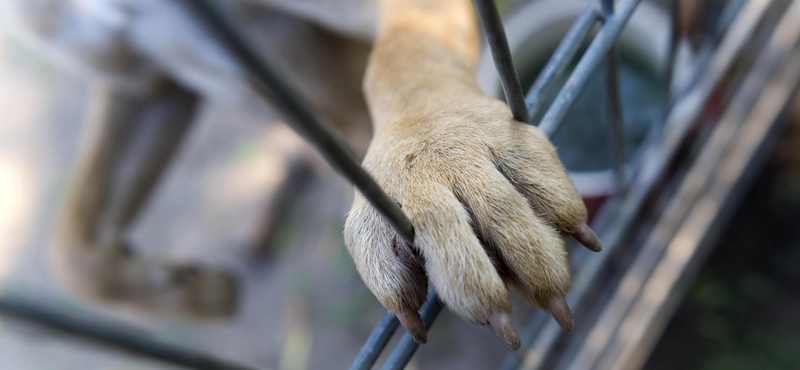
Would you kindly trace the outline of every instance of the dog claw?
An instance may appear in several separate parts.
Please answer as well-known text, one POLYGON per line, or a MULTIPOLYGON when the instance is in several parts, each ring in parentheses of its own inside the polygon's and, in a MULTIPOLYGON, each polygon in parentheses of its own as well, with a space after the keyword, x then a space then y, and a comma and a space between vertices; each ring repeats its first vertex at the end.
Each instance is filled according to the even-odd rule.
POLYGON ((520 347, 520 340, 509 315, 504 312, 495 312, 489 316, 489 323, 494 331, 504 343, 508 347, 513 350, 518 350, 520 347))
POLYGON ((595 252, 600 252, 602 249, 602 244, 599 238, 594 232, 586 223, 582 223, 578 228, 578 229, 573 235, 574 238, 586 247, 591 250, 595 252))
POLYGON ((554 296, 548 300, 546 309, 553 317, 562 329, 566 332, 572 332, 574 327, 574 321, 569 307, 564 297, 554 296))
POLYGON ((427 336, 425 328, 420 316, 417 310, 410 308, 406 308, 395 314, 401 324, 417 343, 424 344, 427 342, 427 336))

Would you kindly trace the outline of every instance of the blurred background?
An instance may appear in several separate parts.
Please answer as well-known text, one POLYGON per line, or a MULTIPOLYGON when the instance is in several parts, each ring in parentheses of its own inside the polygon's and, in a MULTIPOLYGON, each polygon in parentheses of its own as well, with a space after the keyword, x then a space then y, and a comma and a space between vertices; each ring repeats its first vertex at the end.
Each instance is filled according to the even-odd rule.
MULTIPOLYGON (((621 95, 625 133, 624 160, 628 188, 621 192, 613 170, 607 126, 602 72, 592 77, 553 143, 598 222, 620 216, 607 205, 636 191, 649 144, 670 138, 670 126, 660 127, 673 108, 688 100, 702 105, 682 137, 679 154, 669 163, 667 175, 644 200, 631 229, 610 254, 588 295, 576 312, 577 332, 568 338, 556 333, 545 354, 524 350, 512 356, 488 328, 473 326, 444 311, 429 333, 429 343, 418 350, 408 369, 491 369, 522 361, 522 368, 800 369, 800 217, 800 101, 794 97, 794 84, 774 93, 769 82, 797 59, 795 41, 779 51, 788 62, 773 63, 754 88, 746 83, 783 15, 796 7, 792 1, 713 1, 685 18, 686 34, 676 49, 674 73, 666 74, 673 21, 670 1, 643 1, 619 41, 621 95), (719 170, 733 177, 710 224, 701 231, 686 263, 678 265, 679 277, 654 304, 659 308, 657 318, 637 321, 637 310, 612 305, 632 271, 647 270, 646 278, 657 280, 660 262, 671 257, 671 249, 645 248, 650 245, 681 246, 680 231, 673 231, 663 243, 657 238, 663 215, 681 209, 681 220, 706 211, 692 207, 704 199, 680 198, 698 163, 724 163, 726 155, 706 161, 705 148, 715 148, 715 128, 727 121, 741 121, 744 128, 770 126, 755 152, 744 156, 747 171, 719 170), (755 9, 763 11, 742 45, 743 53, 703 100, 692 95, 731 27, 742 26, 741 13, 755 9), (625 321, 654 337, 625 363, 608 360, 626 351, 608 344, 626 337, 625 321), (767 89, 772 101, 785 100, 773 119, 763 119, 737 104, 741 90, 754 107, 767 89), (594 337, 608 347, 594 352, 594 337), (565 359, 575 353, 584 363, 565 359)), ((352 188, 288 128, 275 110, 252 102, 230 104, 226 99, 203 99, 191 127, 126 235, 135 253, 178 263, 198 262, 232 272, 239 284, 238 307, 232 317, 207 319, 82 300, 58 288, 47 258, 62 207, 75 189, 75 170, 96 128, 85 121, 94 89, 93 82, 21 35, 12 23, 0 23, 0 348, 1 369, 171 369, 188 368, 47 323, 48 311, 78 322, 87 322, 153 341, 264 369, 336 369, 348 367, 384 310, 361 281, 342 241, 343 220, 352 200, 352 188), (45 314, 24 314, 41 307, 45 314)), ((527 90, 587 1, 498 1, 523 86, 527 90)), ((362 154, 369 132, 365 118, 325 106, 338 81, 322 75, 326 86, 316 85, 314 77, 289 77, 333 119, 356 122, 341 128, 357 151, 362 154)), ((357 76, 369 46, 351 33, 336 34, 312 25, 314 40, 354 58, 330 66, 333 74, 343 68, 357 76)), ((545 336, 548 331, 531 325, 540 313, 515 296, 514 320, 520 331, 545 336)), ((477 78, 487 93, 503 97, 487 50, 483 51, 477 78)), ((265 16, 274 23, 308 22, 299 16, 266 9, 265 16)), ((727 157, 738 155, 734 148, 761 131, 753 129, 728 140, 727 157)), ((709 177, 699 184, 712 195, 722 194, 721 182, 709 177)), ((576 278, 584 277, 582 254, 574 250, 576 278)), ((277 50, 291 50, 318 45, 287 42, 277 50)), ((358 76, 345 87, 357 92, 361 84, 358 76)), ((280 67, 293 61, 275 56, 280 67)), ((356 98, 350 105, 363 109, 363 102, 356 98)), ((277 31, 265 41, 283 38, 277 31)))

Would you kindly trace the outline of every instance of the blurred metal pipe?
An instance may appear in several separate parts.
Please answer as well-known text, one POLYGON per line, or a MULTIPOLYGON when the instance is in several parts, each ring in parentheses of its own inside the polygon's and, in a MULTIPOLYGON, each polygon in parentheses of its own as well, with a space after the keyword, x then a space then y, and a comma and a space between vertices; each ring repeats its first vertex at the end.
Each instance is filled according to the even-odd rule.
POLYGON ((557 78, 561 76, 577 53, 580 47, 588 37, 595 23, 598 19, 598 14, 594 4, 588 4, 571 27, 550 58, 532 87, 529 90, 526 97, 526 102, 531 118, 536 117, 550 94, 551 87, 557 78))
POLYGON ((521 122, 528 123, 530 119, 518 75, 514 66, 511 54, 501 19, 495 6, 493 0, 474 0, 474 1, 480 21, 493 57, 494 63, 498 72, 507 102, 515 120, 521 122))
POLYGON ((178 365, 201 370, 257 370, 257 367, 242 365, 215 357, 204 352, 187 349, 149 337, 136 328, 131 328, 122 323, 108 320, 99 320, 95 317, 89 317, 65 314, 59 309, 51 308, 46 302, 39 302, 16 294, 6 293, 0 296, 0 311, 4 314, 30 320, 53 329, 82 337, 132 353, 178 365))
POLYGON ((552 137, 562 125, 565 117, 587 83, 589 78, 595 71, 599 63, 607 54, 641 0, 623 0, 618 4, 616 12, 606 17, 606 21, 594 39, 543 118, 541 122, 540 127, 547 136, 552 137))

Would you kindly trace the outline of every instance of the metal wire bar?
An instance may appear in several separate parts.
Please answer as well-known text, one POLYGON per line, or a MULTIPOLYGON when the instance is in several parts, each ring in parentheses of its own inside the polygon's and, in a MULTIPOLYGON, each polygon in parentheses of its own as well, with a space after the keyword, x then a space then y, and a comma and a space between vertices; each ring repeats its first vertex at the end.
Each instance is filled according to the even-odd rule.
POLYGON ((610 136, 610 145, 612 153, 613 166, 616 182, 616 191, 618 194, 624 192, 625 186, 624 161, 624 135, 623 116, 618 81, 618 59, 616 53, 616 48, 612 47, 606 58, 606 84, 607 114, 610 136))
POLYGON ((530 122, 530 119, 519 79, 513 63, 511 54, 501 19, 496 8, 493 0, 474 0, 478 15, 481 24, 491 51, 495 65, 500 77, 501 82, 507 102, 515 120, 526 123, 530 122))
MULTIPOLYGON (((382 370, 403 370, 419 346, 407 332, 403 337, 393 351, 382 370)), ((437 316, 442 310, 443 306, 437 295, 434 293, 429 295, 427 300, 421 311, 421 317, 425 326, 426 331, 429 330, 437 316)))
POLYGON ((352 364, 349 370, 367 370, 371 368, 385 347, 392 335, 399 325, 398 319, 387 312, 375 327, 352 364))
POLYGON ((621 0, 617 7, 617 11, 606 17, 606 21, 594 39, 543 118, 541 122, 540 127, 546 135, 552 137, 558 130, 562 124, 566 115, 587 83, 589 78, 595 70, 601 59, 605 57, 635 9, 642 0, 621 0))
POLYGON ((0 297, 0 312, 36 322, 51 328, 82 337, 137 354, 178 365, 203 370, 257 370, 257 367, 240 365, 233 362, 215 357, 206 353, 179 347, 172 344, 156 340, 145 335, 120 323, 106 320, 99 320, 95 317, 82 317, 64 314, 61 310, 47 308, 46 304, 13 294, 8 293, 0 297))
POLYGON ((598 14, 594 4, 589 4, 585 8, 565 36, 550 58, 532 87, 529 90, 526 96, 526 102, 529 112, 531 118, 536 117, 543 106, 544 101, 550 96, 551 87, 557 78, 561 76, 577 53, 580 47, 588 37, 595 23, 598 19, 598 14))
POLYGON ((392 200, 362 167, 354 153, 350 150, 342 137, 316 111, 313 106, 291 88, 270 66, 264 58, 249 47, 243 34, 236 29, 209 0, 183 0, 207 27, 211 29, 220 42, 239 62, 256 91, 274 103, 296 131, 306 138, 326 159, 328 163, 346 177, 388 221, 399 235, 413 245, 414 233, 412 224, 394 200, 392 200))

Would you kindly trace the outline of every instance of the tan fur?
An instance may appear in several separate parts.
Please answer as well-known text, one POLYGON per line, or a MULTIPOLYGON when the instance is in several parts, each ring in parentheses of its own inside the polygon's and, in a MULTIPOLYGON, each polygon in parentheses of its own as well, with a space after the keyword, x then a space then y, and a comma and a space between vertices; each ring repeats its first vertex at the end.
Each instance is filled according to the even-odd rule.
MULTIPOLYGON (((375 134, 363 164, 409 216, 416 229, 415 248, 433 287, 450 310, 474 324, 487 324, 489 314, 498 310, 508 312, 511 308, 508 286, 514 286, 531 302, 543 307, 551 296, 563 296, 569 291, 570 273, 562 235, 573 232, 587 219, 586 208, 558 159, 554 147, 537 128, 514 121, 506 104, 482 95, 473 76, 478 39, 476 22, 469 0, 452 0, 432 2, 406 0, 385 0, 380 32, 369 61, 364 90, 374 122, 375 134)), ((345 227, 346 243, 366 284, 389 311, 395 313, 406 307, 419 308, 424 298, 426 280, 394 251, 393 232, 358 192, 345 227)))

